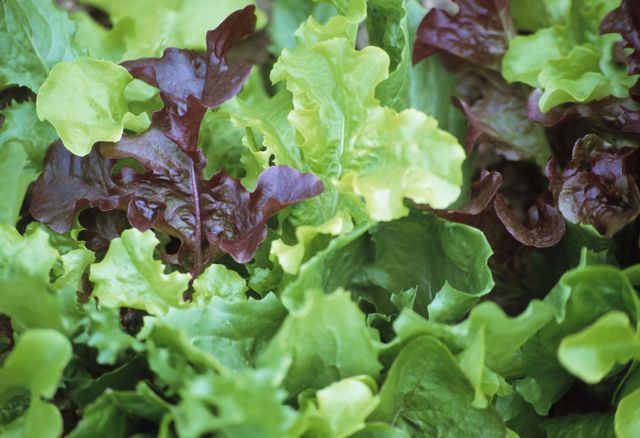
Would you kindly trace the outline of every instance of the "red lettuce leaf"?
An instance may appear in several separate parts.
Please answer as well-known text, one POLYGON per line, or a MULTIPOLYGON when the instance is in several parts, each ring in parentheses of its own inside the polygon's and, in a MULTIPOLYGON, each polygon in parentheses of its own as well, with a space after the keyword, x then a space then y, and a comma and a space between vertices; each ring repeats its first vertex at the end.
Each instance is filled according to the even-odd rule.
POLYGON ((579 120, 585 120, 594 125, 606 127, 629 134, 640 135, 640 104, 635 100, 639 97, 634 95, 637 91, 632 88, 632 98, 618 98, 611 96, 604 99, 584 104, 569 104, 556 107, 546 113, 541 112, 538 105, 542 92, 538 90, 534 90, 529 97, 528 104, 528 117, 533 121, 539 123, 548 128, 579 120))
POLYGON ((468 122, 468 129, 465 143, 468 155, 477 147, 481 155, 495 154, 512 161, 525 160, 531 160, 542 164, 546 162, 550 155, 548 143, 545 137, 543 128, 529 119, 527 111, 527 92, 519 85, 508 85, 502 80, 491 75, 491 79, 485 79, 479 82, 475 81, 475 91, 471 91, 472 97, 454 98, 454 103, 458 109, 464 113, 468 122))
POLYGON ((499 71, 501 59, 506 51, 511 36, 515 34, 508 0, 454 0, 460 9, 456 14, 437 8, 432 8, 427 14, 419 26, 416 41, 413 52, 413 60, 414 64, 435 53, 450 55, 462 60, 487 67, 499 71))
POLYGON ((173 48, 166 49, 161 58, 145 58, 122 63, 132 76, 160 89, 164 107, 154 115, 154 124, 191 156, 198 165, 203 165, 204 156, 197 148, 197 140, 199 128, 207 108, 214 108, 237 95, 248 78, 252 68, 249 62, 242 60, 228 63, 226 56, 233 47, 254 32, 256 24, 255 6, 251 5, 233 13, 216 28, 206 34, 207 52, 203 53, 192 50, 173 48))
POLYGON ((123 231, 131 227, 127 218, 126 213, 120 210, 112 210, 104 212, 94 208, 83 210, 80 214, 78 219, 80 223, 84 228, 79 234, 78 238, 84 241, 87 248, 95 252, 107 250, 111 240, 120 236, 123 231))
POLYGON ((74 156, 59 144, 53 147, 47 157, 44 172, 35 184, 31 212, 35 218, 62 233, 68 231, 78 213, 86 207, 96 207, 103 211, 118 209, 126 211, 130 224, 141 231, 153 228, 180 239, 182 243, 178 255, 179 263, 192 266, 196 275, 210 259, 228 253, 241 264, 249 261, 260 243, 266 238, 266 221, 287 206, 319 194, 323 189, 322 181, 310 174, 304 174, 285 166, 270 167, 261 174, 255 191, 250 193, 236 180, 221 171, 208 181, 204 180, 194 161, 172 141, 155 127, 136 137, 125 137, 116 144, 105 143, 85 157, 74 156), (144 168, 144 173, 126 165, 112 177, 111 171, 116 159, 133 159, 144 168))
POLYGON ((595 135, 588 135, 577 141, 573 149, 572 158, 562 171, 558 171, 556 160, 552 158, 547 167, 547 174, 552 192, 560 210, 566 219, 572 222, 592 225, 605 236, 611 237, 628 224, 634 221, 640 213, 640 193, 635 179, 638 169, 638 148, 615 148, 595 135))
MULTIPOLYGON (((168 49, 161 59, 146 59, 124 63, 134 75, 160 88, 164 107, 154 115, 150 129, 141 135, 123 137, 118 143, 100 143, 85 157, 74 156, 59 143, 49 150, 43 173, 35 183, 30 211, 35 218, 62 233, 71 228, 78 213, 88 207, 102 211, 123 210, 131 226, 143 231, 152 228, 179 239, 181 243, 176 256, 170 259, 190 269, 195 278, 209 261, 227 253, 240 263, 248 262, 267 235, 266 221, 285 207, 321 193, 323 189, 322 181, 310 174, 304 174, 285 166, 270 167, 260 175, 255 191, 249 193, 240 182, 230 177, 222 170, 206 181, 202 175, 207 162, 197 145, 200 126, 206 109, 218 105, 238 93, 252 66, 241 61, 228 65, 224 58, 233 45, 251 33, 255 26, 254 6, 250 6, 233 14, 216 29, 207 33, 208 52, 206 56, 193 51, 168 49)), ((101 247, 116 234, 121 224, 113 222, 113 218, 100 218, 94 211, 85 218, 89 220, 85 236, 93 247, 101 247)))
POLYGON ((601 34, 613 33, 617 33, 621 34, 624 40, 626 48, 633 49, 633 51, 627 58, 629 75, 640 74, 640 3, 636 0, 623 0, 620 6, 609 13, 603 20, 600 27, 601 34))
POLYGON ((548 203, 544 195, 538 198, 536 204, 529 209, 525 221, 520 221, 508 206, 504 198, 499 192, 502 181, 502 175, 498 172, 491 172, 483 171, 480 180, 472 184, 470 199, 464 208, 457 210, 441 210, 435 212, 440 216, 452 221, 462 223, 478 228, 484 232, 494 251, 509 252, 504 250, 514 248, 511 238, 527 247, 544 248, 554 246, 561 240, 565 233, 565 223, 558 211, 548 203))

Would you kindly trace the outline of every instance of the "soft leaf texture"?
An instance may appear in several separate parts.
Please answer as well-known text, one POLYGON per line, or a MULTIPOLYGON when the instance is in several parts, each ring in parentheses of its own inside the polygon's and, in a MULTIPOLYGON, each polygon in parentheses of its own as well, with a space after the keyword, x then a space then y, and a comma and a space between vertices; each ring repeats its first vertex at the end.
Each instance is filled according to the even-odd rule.
POLYGON ((625 41, 625 47, 633 51, 628 57, 628 70, 629 74, 640 74, 640 8, 637 2, 630 0, 622 0, 621 5, 609 13, 603 20, 600 27, 600 31, 604 34, 611 33, 620 33, 625 41))
POLYGON ((362 377, 352 377, 332 384, 316 392, 317 405, 314 403, 307 406, 305 412, 306 419, 309 423, 307 434, 314 436, 330 436, 340 438, 351 436, 356 432, 365 428, 365 420, 378 404, 379 400, 373 393, 369 383, 362 377))
POLYGON ((52 67, 59 62, 75 58, 71 43, 75 28, 74 23, 70 20, 65 11, 58 9, 52 0, 7 0, 2 2, 0 9, 0 57, 3 61, 0 65, 0 75, 6 78, 7 83, 28 87, 36 93, 49 74, 52 67))
POLYGON ((177 47, 200 50, 206 49, 201 36, 207 31, 217 26, 231 13, 255 2, 248 0, 219 0, 214 3, 204 0, 189 0, 185 1, 175 0, 142 0, 131 2, 124 0, 83 0, 82 3, 93 5, 107 12, 114 26, 112 33, 117 30, 123 42, 124 50, 120 60, 127 60, 141 57, 158 56, 166 47, 177 47))
POLYGON ((454 321, 466 313, 480 297, 488 293, 494 284, 486 262, 493 252, 481 232, 465 225, 451 223, 430 215, 425 217, 412 217, 380 226, 372 231, 376 254, 376 260, 366 269, 367 276, 372 283, 394 292, 417 286, 415 309, 435 321, 454 321))
POLYGON ((210 432, 218 432, 223 436, 258 436, 268 438, 279 438, 292 436, 288 433, 296 421, 296 413, 288 406, 284 405, 286 394, 278 385, 278 378, 266 370, 246 370, 238 372, 216 375, 210 374, 199 377, 188 383, 182 393, 184 401, 174 410, 175 424, 180 437, 197 437, 210 432))
POLYGON ((472 387, 456 363, 454 357, 442 343, 428 336, 417 337, 405 347, 396 359, 380 392, 380 404, 372 416, 373 420, 390 421, 410 433, 432 436, 448 436, 452 433, 464 435, 473 435, 480 428, 492 436, 506 436, 506 430, 493 408, 477 409, 471 406, 474 396, 472 387), (441 424, 447 424, 446 430, 441 428, 441 424), (447 405, 447 409, 440 408, 447 405))
POLYGON ((637 390, 626 397, 622 399, 617 409, 615 416, 615 431, 617 436, 623 438, 630 438, 640 433, 640 390, 637 390))
POLYGON ((61 62, 54 67, 39 92, 37 102, 38 117, 42 120, 47 120, 54 126, 64 145, 74 154, 84 156, 90 152, 94 143, 100 141, 117 141, 121 138, 124 126, 123 119, 128 110, 123 90, 133 79, 124 68, 107 61, 100 61, 85 57, 72 61, 61 62))
POLYGON ((30 395, 30 401, 27 409, 22 416, 7 424, 0 424, 0 433, 7 436, 15 436, 53 438, 59 436, 63 429, 62 417, 56 406, 45 400, 53 398, 65 367, 71 358, 72 352, 70 342, 60 333, 50 330, 31 330, 22 335, 16 344, 15 348, 0 368, 0 406, 26 390, 30 395))
POLYGON ((0 130, 0 195, 3 201, 0 207, 0 223, 13 225, 17 222, 22 204, 29 184, 34 180, 41 167, 44 156, 48 148, 56 139, 56 133, 48 123, 41 122, 37 119, 34 103, 28 102, 15 103, 2 111, 4 121, 0 130))
POLYGON ((516 37, 509 46, 502 63, 502 73, 509 82, 520 81, 543 90, 539 103, 540 111, 545 112, 560 104, 568 102, 585 102, 600 99, 612 94, 618 97, 627 97, 629 88, 635 83, 637 78, 627 76, 626 71, 613 61, 613 47, 618 39, 615 35, 599 36, 598 28, 603 17, 616 6, 616 1, 604 0, 595 0, 586 5, 576 2, 564 12, 561 23, 542 28, 530 35, 516 37))
POLYGON ((97 297, 102 305, 110 307, 129 307, 143 310, 155 315, 166 313, 170 307, 179 307, 183 302, 182 294, 186 291, 189 280, 188 275, 175 272, 168 274, 164 274, 164 265, 159 261, 153 259, 154 248, 159 244, 152 231, 140 232, 132 228, 124 232, 121 237, 112 241, 105 257, 100 263, 92 265, 90 278, 95 284, 93 295, 97 297))
POLYGON ((27 236, 21 236, 13 227, 2 225, 0 229, 0 295, 0 312, 11 317, 14 328, 23 331, 29 328, 49 328, 63 330, 63 325, 61 308, 50 283, 49 273, 57 261, 58 253, 49 244, 49 237, 43 230, 38 230, 27 236), (38 302, 38 306, 29 306, 30 301, 38 302), (29 294, 29 301, 25 300, 24 292, 29 294))
POLYGON ((458 12, 454 13, 436 7, 431 9, 422 22, 418 31, 416 43, 413 54, 413 62, 416 63, 435 53, 442 53, 492 68, 499 69, 501 59, 506 50, 510 40, 515 31, 511 22, 509 4, 508 0, 457 0, 458 12))
MULTIPOLYGON (((389 220, 406 215, 407 210, 402 203, 404 197, 443 208, 457 198, 461 181, 461 165, 464 154, 454 137, 438 129, 434 120, 415 110, 407 110, 400 113, 380 106, 375 97, 376 86, 388 76, 389 59, 385 52, 374 47, 355 50, 350 35, 339 27, 340 21, 338 16, 323 26, 309 20, 298 30, 298 48, 285 50, 274 67, 271 77, 275 83, 283 81, 293 96, 293 109, 288 118, 298 132, 296 139, 312 172, 323 178, 328 185, 335 180, 340 180, 338 190, 346 196, 356 195, 365 199, 364 206, 369 216, 376 220, 389 220), (382 177, 393 179, 393 187, 381 186, 382 177), (337 86, 341 91, 338 95, 333 89, 337 86), (313 39, 305 37, 315 35, 313 39)), ((312 224, 317 226, 333 217, 341 201, 333 190, 329 190, 317 201, 325 212, 324 217, 312 224)))
POLYGON ((343 290, 339 290, 329 295, 318 292, 309 293, 308 298, 304 306, 290 314, 279 331, 268 346, 260 358, 259 364, 275 367, 284 359, 292 360, 284 384, 289 392, 296 393, 307 388, 322 388, 334 381, 360 374, 377 375, 381 367, 377 359, 377 347, 366 326, 364 316, 343 290))
POLYGON ((559 346, 558 355, 560 362, 573 374, 591 384, 596 383, 603 379, 616 363, 625 363, 633 358, 640 357, 640 339, 636 338, 635 331, 629 322, 629 318, 625 313, 617 312, 612 312, 607 314, 582 331, 564 338, 559 346))

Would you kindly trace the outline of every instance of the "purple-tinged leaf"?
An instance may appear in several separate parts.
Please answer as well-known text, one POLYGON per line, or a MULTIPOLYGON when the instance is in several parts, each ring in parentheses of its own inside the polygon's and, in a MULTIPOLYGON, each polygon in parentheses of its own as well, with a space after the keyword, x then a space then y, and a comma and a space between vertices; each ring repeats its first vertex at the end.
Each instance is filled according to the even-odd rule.
POLYGON ((557 172, 555 159, 551 160, 547 167, 547 175, 550 180, 550 186, 559 208, 565 218, 574 223, 590 224, 607 237, 613 236, 625 226, 635 220, 640 213, 640 192, 634 177, 638 170, 638 150, 634 148, 616 148, 594 135, 588 135, 576 142, 573 151, 571 160, 561 172, 557 172))
POLYGON ((623 0, 620 6, 609 13, 603 20, 600 27, 601 34, 614 33, 618 33, 622 35, 625 43, 625 47, 634 51, 627 57, 629 75, 640 74, 640 3, 636 0, 623 0))
POLYGON ((120 199, 118 191, 110 176, 110 172, 113 162, 106 160, 94 148, 91 153, 84 157, 79 157, 71 153, 63 146, 61 142, 57 142, 50 148, 45 163, 44 171, 36 182, 33 188, 30 212, 34 218, 46 224, 59 233, 64 233, 72 227, 75 218, 81 210, 87 207, 96 207, 103 211, 112 210, 118 206, 120 199))
POLYGON ((79 220, 84 229, 79 234, 78 238, 84 241, 87 248, 93 251, 103 251, 108 249, 110 241, 120 236, 123 231, 131 227, 129 223, 125 212, 118 210, 113 210, 104 212, 94 208, 85 210, 80 213, 79 220))
POLYGON ((414 64, 435 53, 443 53, 463 60, 499 71, 501 61, 512 35, 515 35, 508 0, 455 0, 460 9, 456 14, 437 8, 432 8, 427 14, 419 26, 416 41, 413 52, 413 60, 414 64))
POLYGON ((469 155, 476 146, 481 154, 497 154, 511 161, 526 160, 532 160, 544 166, 550 155, 550 150, 542 127, 529 120, 527 112, 527 100, 525 90, 520 86, 510 86, 500 79, 484 80, 478 90, 479 96, 473 101, 454 98, 454 104, 466 115, 468 122, 468 128, 466 140, 466 148, 469 155))
POLYGON ((203 107, 212 108, 235 96, 241 89, 251 70, 251 64, 242 60, 228 64, 225 57, 234 45, 254 32, 256 23, 255 6, 250 5, 232 14, 215 29, 208 32, 206 37, 207 49, 206 54, 191 50, 172 48, 165 49, 162 58, 145 58, 133 61, 127 61, 122 64, 133 76, 159 88, 165 94, 165 99, 171 101, 179 114, 184 114, 190 104, 189 97, 193 96, 203 107))
POLYGON ((549 204, 544 198, 540 197, 537 203, 529 209, 527 218, 523 224, 507 205, 503 196, 499 193, 502 177, 500 173, 483 171, 480 180, 472 184, 471 191, 471 198, 464 208, 457 210, 441 210, 435 212, 440 216, 452 221, 466 224, 477 228, 483 231, 494 250, 503 252, 504 248, 514 249, 514 243, 511 238, 523 245, 528 247, 545 248, 556 245, 565 234, 565 223, 558 211, 549 204))
POLYGON ((542 94, 541 90, 536 90, 531 93, 528 103, 528 115, 531 120, 541 124, 546 127, 552 127, 578 120, 584 119, 593 125, 603 126, 631 134, 640 134, 640 104, 632 98, 621 99, 612 96, 585 104, 569 104, 556 107, 546 113, 542 113, 539 108, 539 101, 542 94))
POLYGON ((191 265, 196 275, 210 259, 228 253, 240 263, 249 261, 258 246, 266 237, 266 221, 285 207, 321 193, 323 186, 319 179, 309 174, 301 174, 293 169, 283 166, 269 168, 260 176, 256 190, 251 194, 236 180, 221 171, 208 181, 203 180, 201 170, 185 152, 154 126, 142 135, 123 138, 120 142, 113 144, 101 144, 99 152, 95 150, 84 158, 72 155, 60 145, 54 146, 48 156, 44 173, 36 184, 31 211, 34 217, 61 232, 68 231, 78 212, 88 206, 103 210, 124 209, 131 225, 142 231, 153 228, 180 239, 182 243, 178 256, 179 263, 191 265), (111 167, 118 159, 133 159, 145 169, 142 173, 133 167, 123 166, 116 175, 111 175, 111 167))

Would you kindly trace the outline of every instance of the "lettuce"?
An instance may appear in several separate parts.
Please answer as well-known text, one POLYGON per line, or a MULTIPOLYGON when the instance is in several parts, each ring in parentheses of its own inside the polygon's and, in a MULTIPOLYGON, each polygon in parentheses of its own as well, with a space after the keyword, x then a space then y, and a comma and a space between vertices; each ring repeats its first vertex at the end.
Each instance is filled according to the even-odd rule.
POLYGON ((637 80, 636 8, 629 1, 345 0, 259 2, 262 12, 251 1, 87 1, 59 8, 51 2, 6 0, 0 8, 0 52, 5 60, 0 72, 0 435, 33 437, 136 436, 306 437, 591 436, 636 437, 640 426, 640 295, 639 167, 640 95, 637 80))

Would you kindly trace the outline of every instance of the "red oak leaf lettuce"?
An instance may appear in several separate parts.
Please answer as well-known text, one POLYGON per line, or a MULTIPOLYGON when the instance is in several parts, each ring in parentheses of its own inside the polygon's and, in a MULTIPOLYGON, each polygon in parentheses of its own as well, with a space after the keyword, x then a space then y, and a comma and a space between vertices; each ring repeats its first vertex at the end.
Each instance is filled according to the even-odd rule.
MULTIPOLYGON (((181 244, 174 261, 190 268, 195 278, 210 260, 228 252, 239 263, 248 262, 267 235, 266 221, 285 207, 321 193, 323 189, 322 181, 310 174, 304 174, 285 166, 268 167, 259 177, 256 189, 251 193, 222 170, 206 181, 203 176, 206 160, 197 145, 200 126, 206 109, 220 104, 239 92, 251 68, 249 64, 239 61, 229 65, 224 58, 233 45, 252 32, 255 26, 254 6, 250 6, 233 14, 218 27, 207 34, 207 56, 190 50, 168 49, 161 59, 146 59, 124 63, 134 75, 160 88, 164 107, 154 114, 151 129, 137 136, 124 136, 118 143, 100 143, 85 157, 74 156, 59 143, 52 147, 46 159, 44 171, 35 184, 30 211, 34 217, 60 233, 69 230, 79 212, 89 206, 103 211, 124 210, 132 226, 142 231, 152 228, 179 239, 181 244)), ((87 237, 93 246, 104 246, 104 240, 113 237, 116 224, 101 223, 96 217, 87 228, 87 237)))
POLYGON ((432 8, 427 14, 418 28, 417 37, 413 52, 413 62, 415 63, 435 53, 443 53, 476 64, 482 65, 500 71, 500 62, 507 48, 509 40, 515 32, 511 19, 509 4, 508 0, 455 0, 460 9, 456 14, 437 8, 432 8))
POLYGON ((556 159, 551 159, 547 167, 547 175, 550 180, 550 186, 559 208, 565 218, 574 223, 590 224, 607 237, 613 236, 640 214, 640 193, 635 178, 638 168, 638 150, 634 148, 616 148, 594 135, 588 135, 576 142, 573 151, 571 160, 560 172, 556 168, 556 159))
POLYGON ((520 221, 507 204, 503 196, 499 191, 502 181, 502 175, 498 172, 491 172, 483 171, 480 179, 472 185, 470 199, 464 208, 457 210, 447 210, 435 211, 438 215, 452 221, 463 223, 481 229, 485 234, 494 250, 501 248, 513 248, 513 244, 509 244, 510 236, 521 244, 528 247, 545 248, 556 245, 562 238, 565 232, 565 223, 558 211, 548 203, 544 195, 539 197, 535 205, 529 208, 525 222, 520 221))

